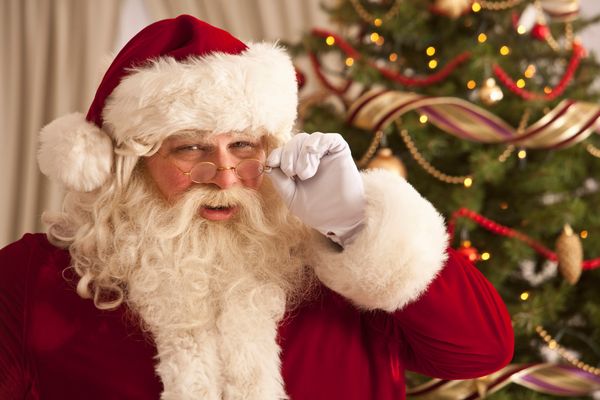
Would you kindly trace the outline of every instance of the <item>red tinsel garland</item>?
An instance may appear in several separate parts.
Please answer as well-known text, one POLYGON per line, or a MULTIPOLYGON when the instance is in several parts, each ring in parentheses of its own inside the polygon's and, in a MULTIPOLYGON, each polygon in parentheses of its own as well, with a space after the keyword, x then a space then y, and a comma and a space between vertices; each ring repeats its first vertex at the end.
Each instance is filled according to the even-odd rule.
POLYGON ((571 80, 579 65, 581 58, 584 56, 585 52, 584 48, 574 41, 572 49, 572 55, 568 65, 564 74, 557 86, 548 93, 541 94, 528 91, 518 87, 516 84, 498 64, 493 65, 493 72, 503 85, 515 94, 526 100, 537 100, 541 99, 546 100, 553 100, 562 94, 571 80))
MULTIPOLYGON (((462 217, 470 219, 485 229, 491 232, 499 235, 518 239, 528 245, 541 255, 552 261, 557 261, 557 254, 523 233, 499 224, 473 211, 466 208, 461 208, 452 214, 448 227, 448 232, 451 240, 454 237, 456 220, 462 217)), ((582 267, 584 270, 589 269, 594 269, 600 267, 600 258, 582 261, 582 267)))
MULTIPOLYGON (((471 56, 471 52, 465 51, 454 58, 445 66, 435 73, 426 77, 422 77, 412 78, 387 68, 377 66, 374 61, 368 60, 369 65, 380 72, 386 78, 392 80, 405 86, 428 86, 439 82, 445 79, 461 64, 468 60, 471 56)), ((356 60, 362 59, 362 55, 347 42, 339 36, 326 30, 318 29, 314 29, 310 32, 315 36, 325 38, 330 36, 334 38, 336 44, 344 53, 347 57, 351 57, 356 60)), ((320 66, 316 57, 312 52, 308 52, 312 59, 317 60, 317 63, 313 62, 319 78, 328 88, 332 84, 319 72, 320 66)))

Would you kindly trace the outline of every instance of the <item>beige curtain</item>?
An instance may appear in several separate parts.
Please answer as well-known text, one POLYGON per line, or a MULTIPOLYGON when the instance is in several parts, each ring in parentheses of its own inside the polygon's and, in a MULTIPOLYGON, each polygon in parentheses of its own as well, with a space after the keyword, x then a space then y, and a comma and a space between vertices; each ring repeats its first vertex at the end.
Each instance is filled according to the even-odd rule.
POLYGON ((185 13, 193 15, 230 32, 235 36, 245 41, 251 40, 256 41, 265 40, 269 41, 280 40, 295 41, 300 39, 301 35, 312 26, 324 26, 328 23, 326 15, 320 8, 320 3, 331 3, 336 0, 182 0, 144 0, 149 10, 150 15, 153 20, 173 17, 185 13))
POLYGON ((75 111, 86 112, 102 74, 111 61, 111 55, 142 27, 153 21, 187 13, 227 30, 244 41, 279 40, 296 41, 312 26, 327 26, 327 16, 320 8, 320 3, 330 3, 338 0, 0 0, 0 129, 2 141, 0 147, 0 248, 28 232, 39 232, 45 230, 39 219, 43 211, 60 209, 63 193, 57 185, 48 181, 39 171, 36 160, 37 136, 40 129, 56 117, 75 111))
POLYGON ((26 232, 41 231, 40 216, 44 209, 59 209, 62 198, 61 190, 40 174, 36 163, 37 134, 42 126, 59 116, 75 111, 86 112, 100 77, 101 65, 112 50, 117 25, 120 0, 1 0, 0 6, 0 125, 2 142, 0 146, 0 247, 16 239, 26 232))

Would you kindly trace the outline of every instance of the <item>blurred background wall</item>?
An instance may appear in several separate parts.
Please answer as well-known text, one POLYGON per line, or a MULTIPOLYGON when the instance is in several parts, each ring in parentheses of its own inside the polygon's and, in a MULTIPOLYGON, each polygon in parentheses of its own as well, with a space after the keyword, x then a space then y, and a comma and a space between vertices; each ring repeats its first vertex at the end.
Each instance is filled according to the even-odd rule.
MULTIPOLYGON (((27 232, 44 231, 39 219, 43 211, 60 209, 63 194, 62 190, 39 173, 36 160, 37 134, 42 127, 57 117, 75 111, 86 112, 97 85, 114 54, 141 28, 154 21, 186 12, 226 30, 244 41, 281 40, 296 42, 310 27, 325 27, 335 31, 320 8, 320 4, 332 4, 335 0, 74 0, 0 0, 0 150, 0 248, 27 232)), ((600 54, 600 26, 594 26, 580 36, 586 48, 600 54)), ((600 0, 580 0, 582 15, 594 15, 600 13, 600 0)))

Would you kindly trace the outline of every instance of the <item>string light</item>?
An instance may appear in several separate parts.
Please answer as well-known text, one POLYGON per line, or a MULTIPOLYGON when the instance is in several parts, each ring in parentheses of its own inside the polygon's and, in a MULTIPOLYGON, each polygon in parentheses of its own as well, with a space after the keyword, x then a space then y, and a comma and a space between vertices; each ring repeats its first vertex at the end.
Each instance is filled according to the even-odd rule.
POLYGON ((527 31, 526 27, 522 25, 519 25, 517 28, 517 33, 520 35, 522 35, 526 33, 527 31))
POLYGON ((483 252, 480 257, 481 260, 485 261, 489 260, 491 256, 489 252, 483 252))
POLYGON ((471 247, 472 244, 470 240, 464 240, 462 243, 462 247, 471 247))
POLYGON ((427 115, 422 114, 419 118, 419 122, 423 124, 427 123, 428 119, 427 115))
POLYGON ((481 33, 479 34, 477 39, 479 43, 483 43, 487 41, 487 35, 485 33, 481 33))
POLYGON ((508 46, 505 45, 501 47, 499 52, 500 52, 501 55, 504 56, 508 55, 510 52, 510 50, 508 46))
POLYGON ((480 3, 478 2, 474 2, 472 5, 472 11, 477 13, 477 12, 481 11, 482 8, 480 3))
POLYGON ((346 58, 345 62, 346 66, 351 67, 353 65, 354 61, 355 60, 351 57, 347 57, 349 58, 346 58))
POLYGON ((477 85, 476 83, 477 82, 473 80, 469 80, 467 83, 467 88, 471 90, 475 89, 477 85))
POLYGON ((517 154, 518 158, 520 159, 524 159, 526 158, 527 154, 526 150, 519 150, 517 154))
POLYGON ((530 64, 526 69, 524 73, 524 76, 527 78, 531 78, 535 75, 536 71, 536 67, 534 65, 530 64))
POLYGON ((527 291, 520 293, 520 298, 523 302, 524 301, 528 300, 529 296, 529 293, 527 291))
POLYGON ((376 42, 378 41, 380 36, 377 32, 374 32, 370 34, 370 40, 375 43, 376 42))
POLYGON ((526 85, 526 83, 524 79, 518 79, 516 82, 516 86, 519 88, 524 88, 526 85))
POLYGON ((551 94, 552 92, 552 88, 551 88, 547 86, 543 88, 543 90, 545 94, 551 94))
POLYGON ((393 62, 397 61, 398 57, 397 53, 392 53, 389 55, 389 59, 392 63, 393 62))
POLYGON ((429 46, 426 50, 426 54, 429 56, 433 56, 436 52, 436 50, 433 46, 429 46))
POLYGON ((468 177, 464 179, 463 184, 464 186, 468 188, 472 186, 473 182, 473 179, 469 177, 468 177))
POLYGON ((378 18, 375 18, 373 21, 373 23, 376 27, 380 27, 381 26, 383 22, 382 19, 378 18))
POLYGON ((381 46, 383 45, 385 40, 383 36, 380 35, 375 43, 377 44, 375 45, 381 46))
POLYGON ((335 39, 332 35, 326 37, 325 41, 327 45, 331 46, 335 44, 335 39))
POLYGON ((586 239, 588 236, 588 232, 587 230, 583 230, 580 232, 580 236, 582 239, 586 239))
POLYGON ((434 59, 429 61, 428 65, 430 69, 434 69, 436 68, 438 64, 437 60, 434 59))

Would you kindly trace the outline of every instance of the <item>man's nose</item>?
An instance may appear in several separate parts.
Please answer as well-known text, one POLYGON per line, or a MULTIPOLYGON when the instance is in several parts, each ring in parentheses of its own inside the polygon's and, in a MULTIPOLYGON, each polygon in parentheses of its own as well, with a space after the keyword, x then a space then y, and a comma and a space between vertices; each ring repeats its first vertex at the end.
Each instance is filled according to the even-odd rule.
POLYGON ((218 149, 212 162, 218 167, 216 174, 210 182, 207 182, 217 186, 221 189, 227 189, 239 183, 240 181, 234 168, 239 161, 225 150, 218 149))

